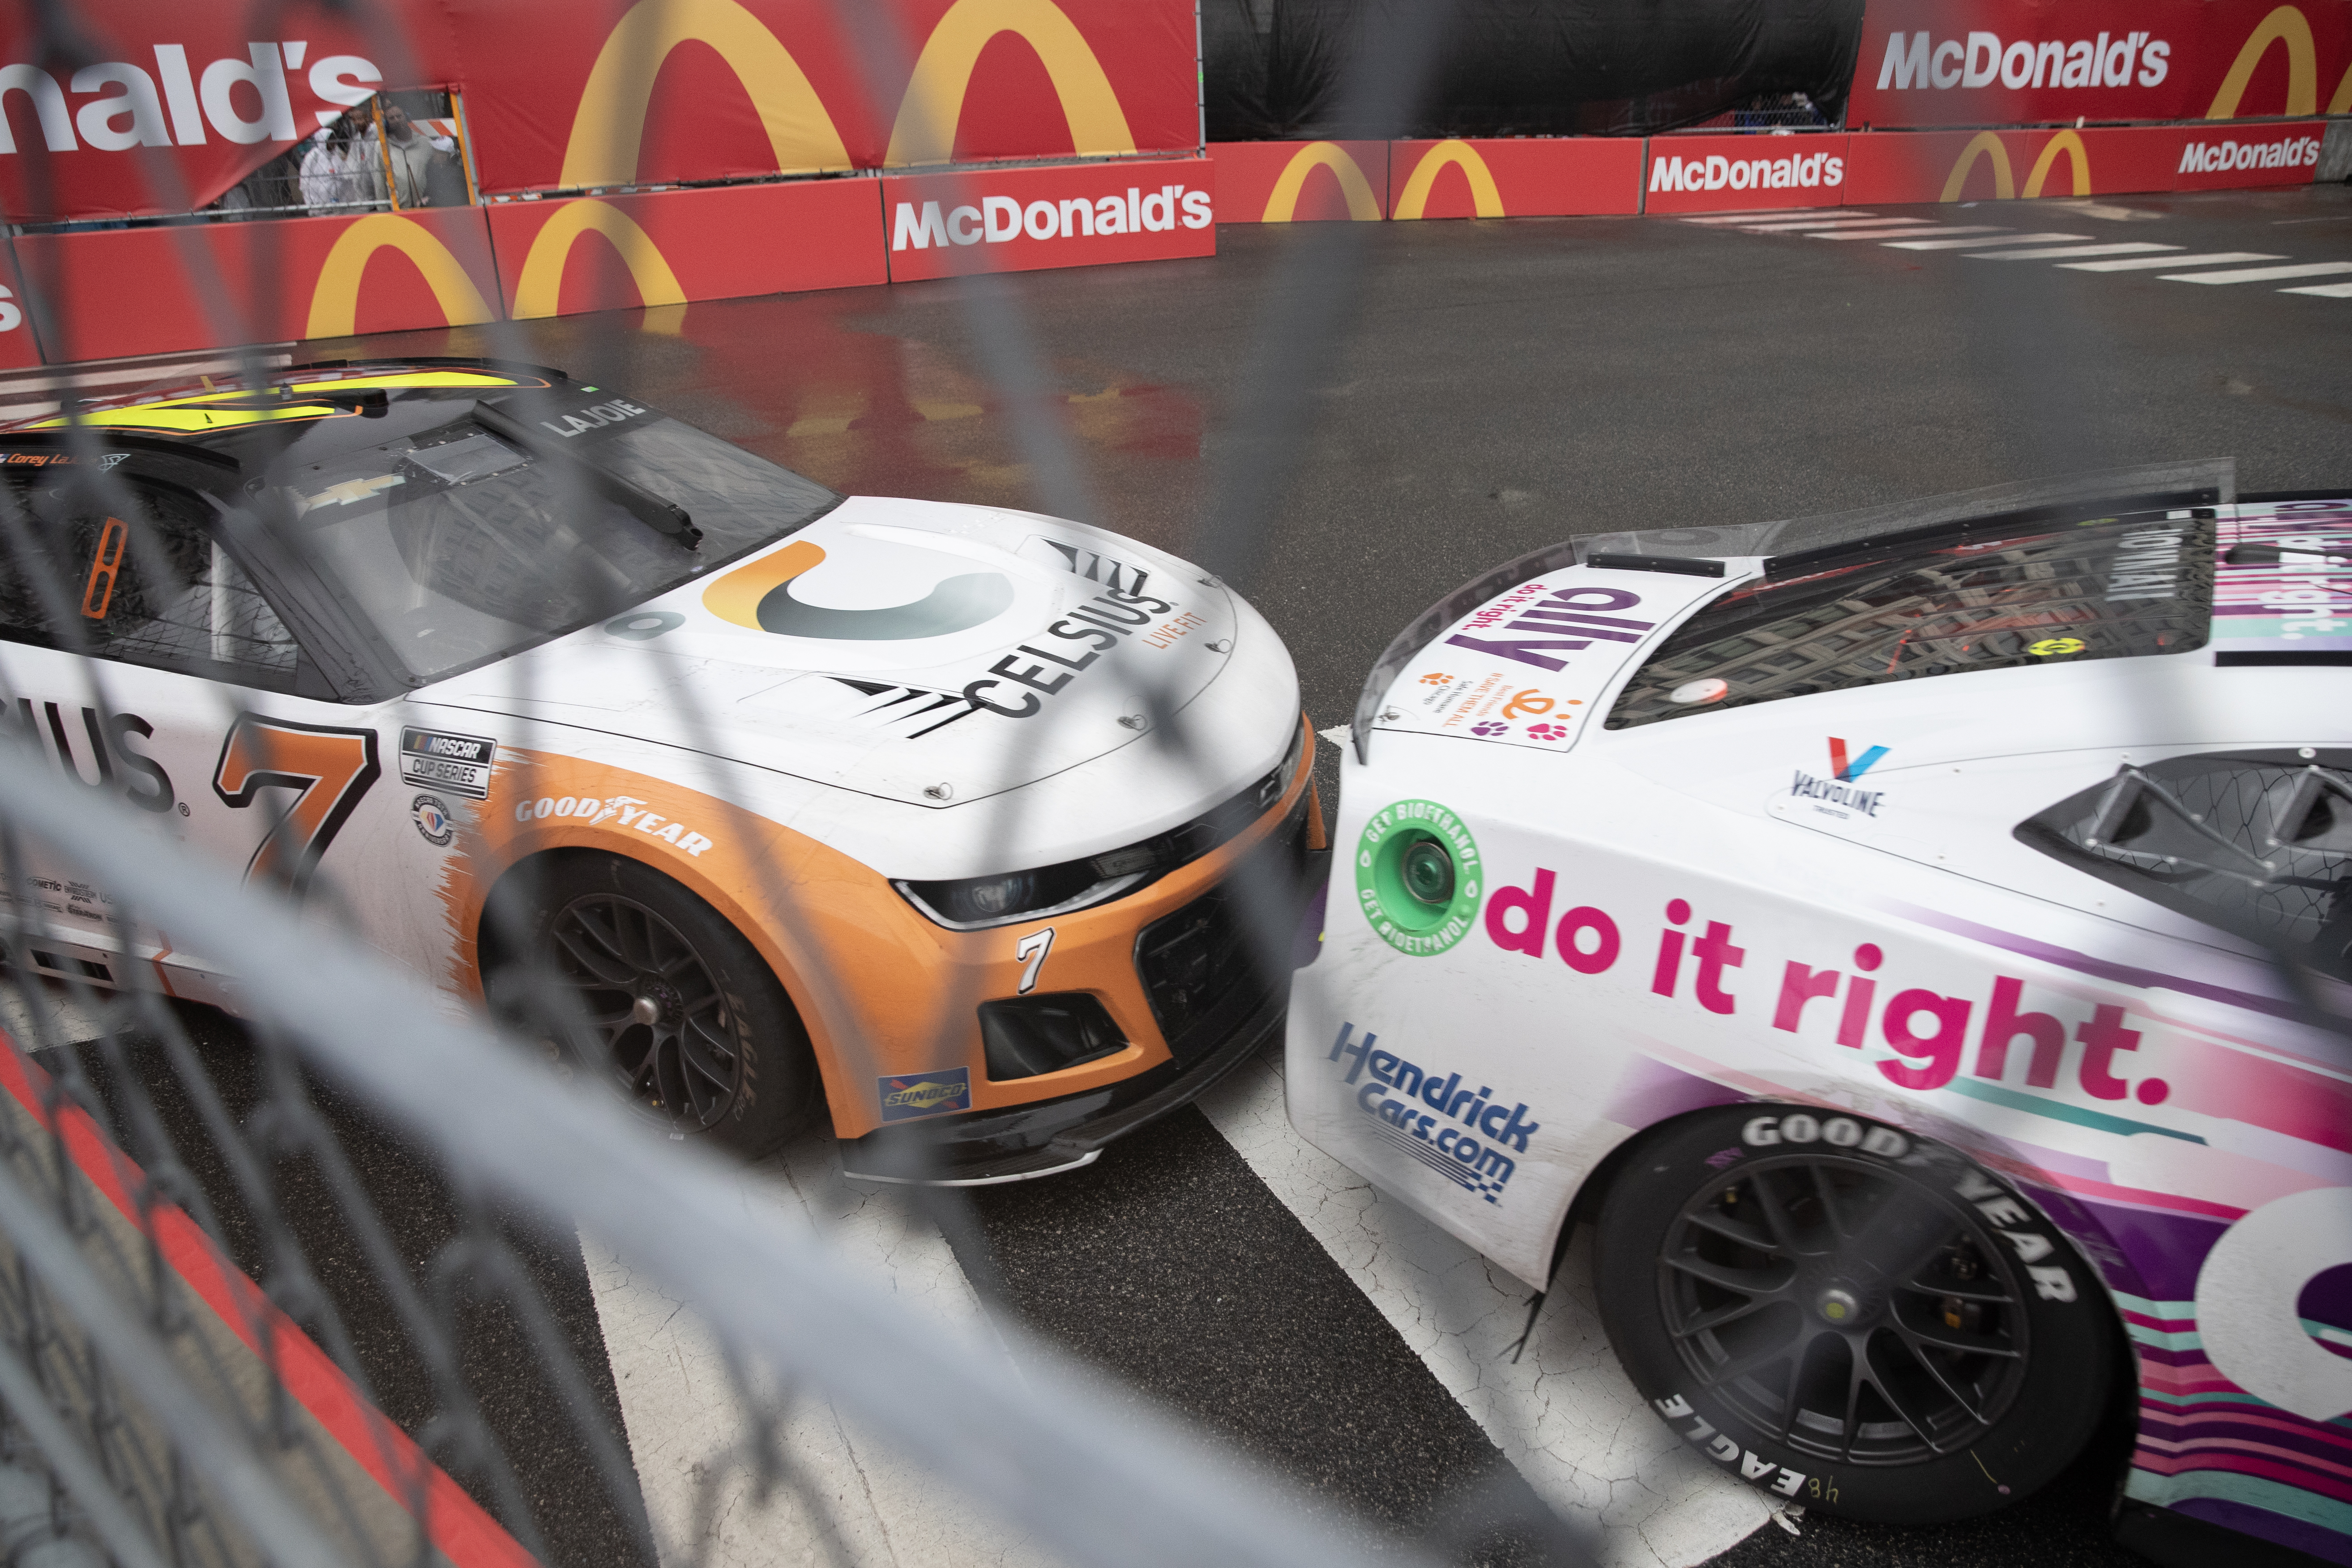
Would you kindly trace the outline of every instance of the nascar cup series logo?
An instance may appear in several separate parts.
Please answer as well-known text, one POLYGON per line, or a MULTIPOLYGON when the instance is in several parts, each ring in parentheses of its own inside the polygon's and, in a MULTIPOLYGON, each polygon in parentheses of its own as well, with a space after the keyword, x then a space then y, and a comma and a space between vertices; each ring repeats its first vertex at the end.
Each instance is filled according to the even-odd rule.
POLYGON ((1364 915, 1377 933, 1397 950, 1419 957, 1450 950, 1472 928, 1483 890, 1483 865, 1473 836, 1455 813, 1434 802, 1406 799, 1375 812, 1361 834, 1357 853, 1358 898, 1364 915))

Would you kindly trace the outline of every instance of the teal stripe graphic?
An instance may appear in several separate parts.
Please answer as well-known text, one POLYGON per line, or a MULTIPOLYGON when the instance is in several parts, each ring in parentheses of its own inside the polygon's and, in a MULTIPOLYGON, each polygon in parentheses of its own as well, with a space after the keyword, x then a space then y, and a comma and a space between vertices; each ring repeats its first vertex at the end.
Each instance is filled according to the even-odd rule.
POLYGON ((2352 1536, 2352 1505, 2266 1479, 2223 1470, 2197 1470, 2168 1477, 2137 1468, 2131 1470, 2126 1492, 2135 1499, 2161 1506, 2193 1498, 2209 1498, 2242 1504, 2352 1536))
POLYGON ((2014 1091, 2004 1087, 1958 1077, 1946 1087, 1954 1091, 1995 1104, 2124 1136, 2147 1132, 2202 1144, 2208 1142, 2200 1136, 2014 1091))

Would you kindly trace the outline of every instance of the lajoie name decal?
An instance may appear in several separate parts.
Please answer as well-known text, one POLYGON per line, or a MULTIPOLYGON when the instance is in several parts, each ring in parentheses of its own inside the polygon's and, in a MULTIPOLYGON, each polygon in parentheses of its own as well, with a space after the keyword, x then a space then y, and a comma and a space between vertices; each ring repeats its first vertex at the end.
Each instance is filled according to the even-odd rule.
POLYGON ((1809 1477, 1754 1454, 1697 1415, 1690 1403, 1679 1394, 1651 1401, 1654 1409, 1670 1424, 1688 1420, 1692 1426, 1678 1429, 1681 1436, 1709 1457, 1727 1467, 1737 1466, 1742 1478, 1787 1498, 1795 1498, 1809 1477))
POLYGON ((610 823, 672 844, 688 856, 698 858, 715 845, 711 838, 688 829, 684 824, 648 810, 644 801, 625 795, 601 799, 593 797, 543 797, 517 804, 514 819, 520 823, 569 817, 578 826, 593 827, 610 823))
POLYGON ((405 727, 402 732, 399 764, 402 780, 414 784, 432 786, 477 799, 486 799, 496 756, 496 742, 491 739, 405 727))
POLYGON ((961 695, 975 707, 1014 720, 1033 717, 1044 709, 1044 699, 1055 696, 1104 656, 1177 608, 1174 602, 1141 594, 1113 589, 1098 594, 1046 627, 1037 641, 1049 646, 1023 645, 991 666, 989 675, 966 684, 961 695))

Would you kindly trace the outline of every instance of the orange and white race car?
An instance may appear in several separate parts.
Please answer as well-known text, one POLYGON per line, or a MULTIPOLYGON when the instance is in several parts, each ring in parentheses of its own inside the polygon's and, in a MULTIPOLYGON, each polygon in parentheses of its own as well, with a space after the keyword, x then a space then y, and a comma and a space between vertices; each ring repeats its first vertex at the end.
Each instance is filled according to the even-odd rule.
MULTIPOLYGON (((1266 622, 1222 583, 1164 552, 1083 524, 992 508, 842 496, 609 388, 500 361, 327 363, 101 401, 0 437, 0 691, 25 740, 178 837, 286 889, 456 999, 481 999, 538 1033, 559 1063, 607 1079, 667 1130, 754 1153, 780 1143, 824 1098, 853 1174, 971 1182, 1016 1179, 1089 1163, 1108 1140, 1189 1100, 1263 1043, 1281 1019, 1286 957, 1275 951, 1322 829, 1293 663, 1266 622)), ((68 867, 33 864, 17 899, 37 967, 238 1009, 238 980, 206 957, 204 931, 154 930, 68 867)))

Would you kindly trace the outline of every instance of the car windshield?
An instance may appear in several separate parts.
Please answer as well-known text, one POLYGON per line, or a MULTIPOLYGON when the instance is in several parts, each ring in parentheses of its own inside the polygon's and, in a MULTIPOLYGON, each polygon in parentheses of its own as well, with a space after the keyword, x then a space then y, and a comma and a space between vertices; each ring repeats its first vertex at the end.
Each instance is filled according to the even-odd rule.
POLYGON ((2184 652, 2205 646, 2211 610, 2215 527, 2210 510, 2105 518, 2022 531, 2014 521, 1940 531, 1928 538, 1842 545, 1776 560, 1764 580, 1738 587, 1708 605, 1665 640, 1622 693, 1606 724, 1615 730, 1736 706, 1899 680, 2021 665, 2184 652))
POLYGON ((420 683, 503 656, 643 603, 803 527, 839 500, 831 490, 706 433, 634 404, 606 403, 635 412, 608 429, 572 416, 590 440, 565 447, 563 429, 483 411, 359 452, 284 468, 269 476, 288 507, 286 527, 302 552, 380 632, 413 681, 420 683))

